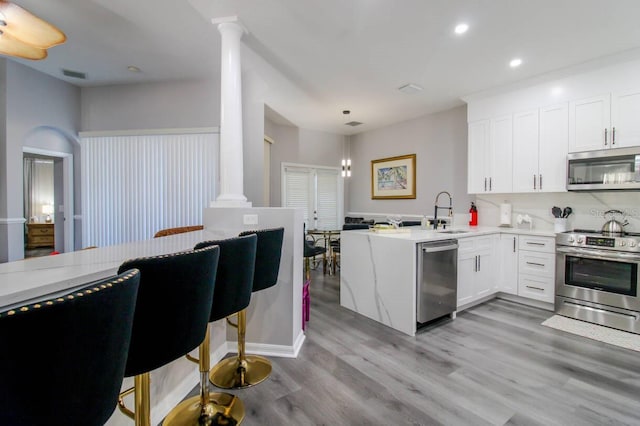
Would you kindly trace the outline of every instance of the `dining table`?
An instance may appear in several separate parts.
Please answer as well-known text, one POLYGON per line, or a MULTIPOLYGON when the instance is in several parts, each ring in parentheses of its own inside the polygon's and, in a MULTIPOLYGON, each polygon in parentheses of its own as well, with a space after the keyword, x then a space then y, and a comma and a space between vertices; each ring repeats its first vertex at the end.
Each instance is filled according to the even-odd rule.
POLYGON ((312 236, 317 244, 320 241, 325 249, 325 253, 323 255, 323 274, 326 274, 328 269, 330 275, 332 272, 332 266, 331 262, 333 262, 332 249, 331 240, 338 240, 340 236, 341 229, 325 228, 327 229, 308 229, 307 234, 312 236))

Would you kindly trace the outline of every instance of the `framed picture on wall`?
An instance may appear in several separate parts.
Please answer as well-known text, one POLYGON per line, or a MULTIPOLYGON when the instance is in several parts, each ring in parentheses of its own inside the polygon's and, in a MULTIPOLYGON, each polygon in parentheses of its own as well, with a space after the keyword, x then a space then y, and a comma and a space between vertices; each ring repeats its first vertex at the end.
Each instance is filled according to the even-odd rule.
POLYGON ((371 199, 416 199, 416 154, 407 155, 380 159, 371 161, 371 199))

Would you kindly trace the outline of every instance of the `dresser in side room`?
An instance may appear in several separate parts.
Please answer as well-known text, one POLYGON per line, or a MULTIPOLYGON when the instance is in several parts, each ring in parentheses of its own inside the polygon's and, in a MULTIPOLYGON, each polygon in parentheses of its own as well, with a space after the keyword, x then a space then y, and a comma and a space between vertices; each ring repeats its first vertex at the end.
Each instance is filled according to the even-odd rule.
POLYGON ((27 226, 27 248, 30 249, 42 247, 54 247, 54 223, 29 223, 27 226))

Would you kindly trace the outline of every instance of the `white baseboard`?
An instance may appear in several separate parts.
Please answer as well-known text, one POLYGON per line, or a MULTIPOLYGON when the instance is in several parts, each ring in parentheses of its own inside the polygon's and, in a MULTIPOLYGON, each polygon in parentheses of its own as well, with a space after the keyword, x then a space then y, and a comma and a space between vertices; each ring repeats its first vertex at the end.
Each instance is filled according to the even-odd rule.
MULTIPOLYGON (((278 345, 251 343, 247 342, 245 346, 247 354, 252 354, 266 356, 289 358, 296 358, 301 348, 306 336, 301 330, 293 345, 278 345)), ((233 341, 226 341, 228 353, 237 353, 237 342, 233 341)))

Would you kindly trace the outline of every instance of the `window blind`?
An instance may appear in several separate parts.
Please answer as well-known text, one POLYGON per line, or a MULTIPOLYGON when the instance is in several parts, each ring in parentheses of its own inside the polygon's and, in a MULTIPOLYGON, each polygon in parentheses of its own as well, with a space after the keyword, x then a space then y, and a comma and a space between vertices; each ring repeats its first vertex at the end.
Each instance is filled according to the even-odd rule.
POLYGON ((87 137, 81 138, 82 160, 82 190, 83 246, 105 246, 152 238, 158 230, 170 227, 202 224, 203 211, 210 201, 215 200, 219 143, 219 135, 212 133, 203 134, 87 137))
POLYGON ((305 167, 301 166, 284 166, 283 171, 283 207, 302 208, 306 229, 336 229, 341 226, 342 202, 340 171, 336 168, 316 168, 312 166, 305 167))

